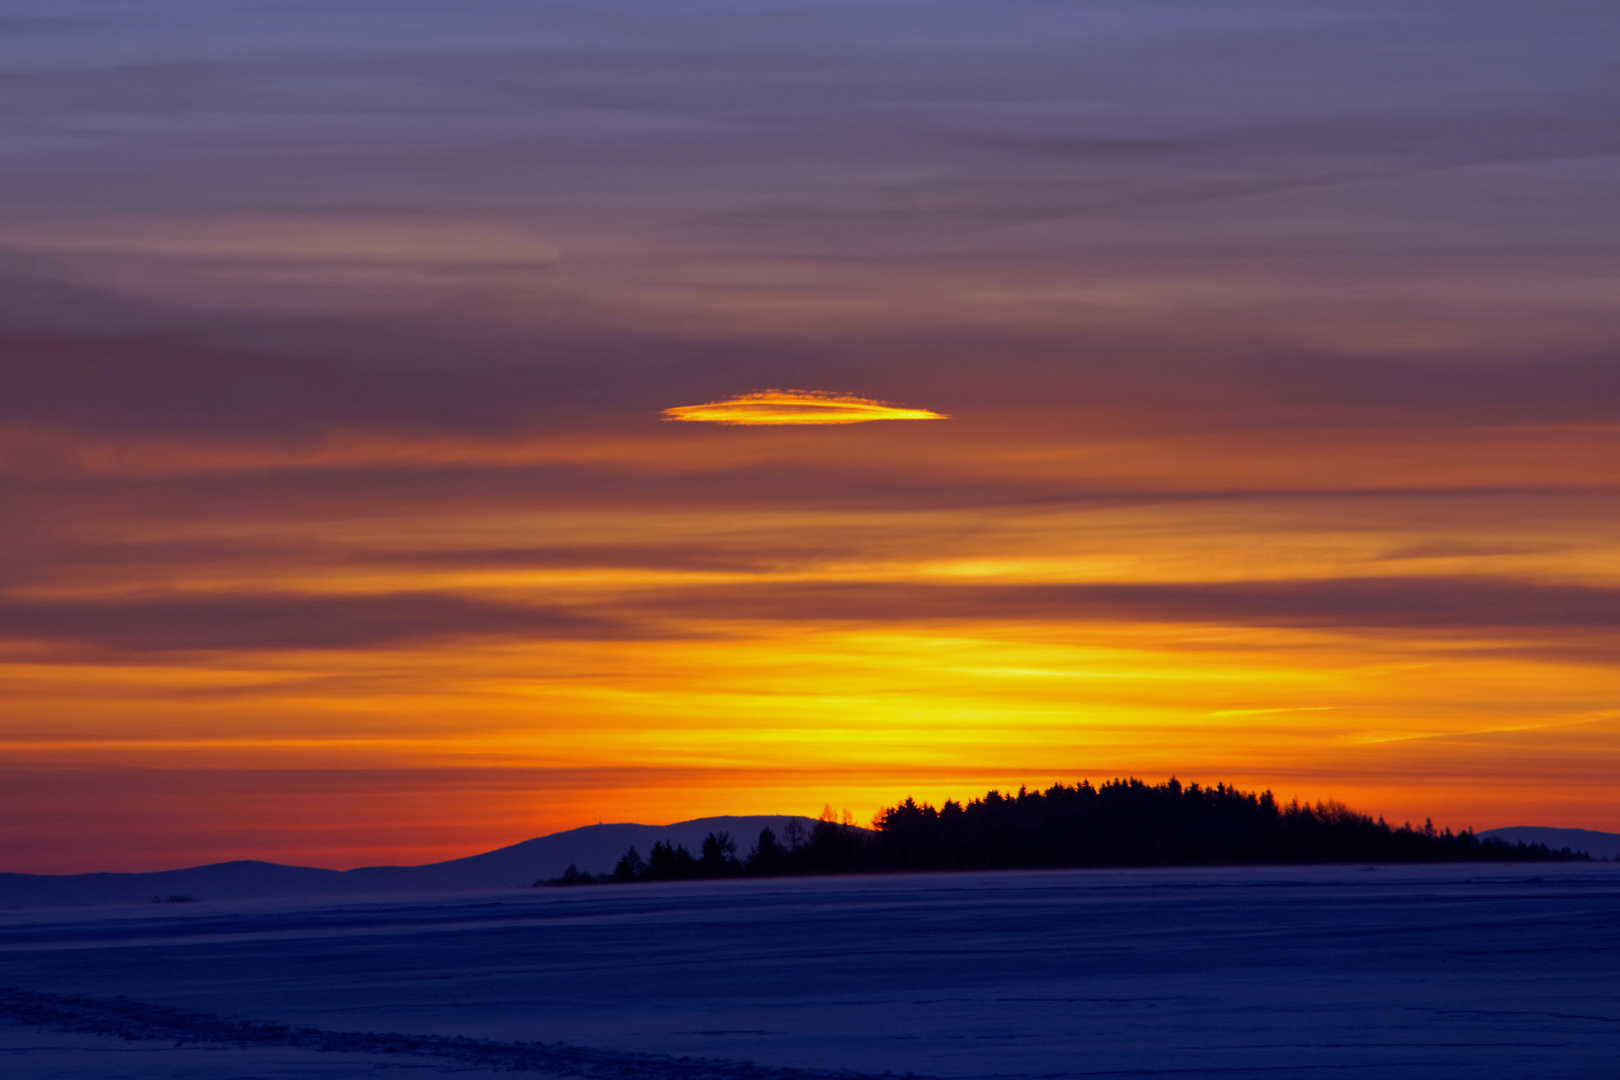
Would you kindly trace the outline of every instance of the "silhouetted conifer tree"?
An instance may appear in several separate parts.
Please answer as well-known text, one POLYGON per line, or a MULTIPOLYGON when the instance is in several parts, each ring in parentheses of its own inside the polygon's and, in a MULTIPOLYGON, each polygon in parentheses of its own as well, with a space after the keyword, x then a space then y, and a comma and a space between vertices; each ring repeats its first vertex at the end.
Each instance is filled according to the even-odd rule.
POLYGON ((746 858, 744 865, 747 873, 757 876, 775 876, 784 873, 787 851, 777 839, 774 832, 768 826, 762 829, 757 842, 746 858))
POLYGON ((652 847, 642 876, 644 880, 659 881, 684 880, 698 876, 698 862, 683 845, 672 845, 665 841, 657 841, 652 847))
POLYGON ((639 880, 645 875, 646 865, 633 846, 618 861, 611 876, 612 881, 621 883, 639 880))
POLYGON ((743 868, 736 857, 736 845, 726 832, 715 833, 711 832, 705 838, 701 846, 698 870, 700 876, 709 878, 735 876, 742 873, 743 868))
MULTIPOLYGON (((576 864, 571 863, 561 876, 552 879, 537 881, 534 885, 569 886, 596 884, 603 880, 594 874, 579 871, 576 864)), ((615 876, 612 880, 620 880, 615 876)), ((634 854, 633 848, 629 854, 634 854)))
POLYGON ((880 850, 872 843, 870 834, 839 821, 829 805, 812 828, 805 842, 789 852, 786 862, 789 873, 814 874, 835 874, 881 869, 880 850))
POLYGON ((791 853, 804 846, 807 841, 807 835, 803 825, 797 818, 790 818, 784 827, 782 840, 786 853, 791 853))

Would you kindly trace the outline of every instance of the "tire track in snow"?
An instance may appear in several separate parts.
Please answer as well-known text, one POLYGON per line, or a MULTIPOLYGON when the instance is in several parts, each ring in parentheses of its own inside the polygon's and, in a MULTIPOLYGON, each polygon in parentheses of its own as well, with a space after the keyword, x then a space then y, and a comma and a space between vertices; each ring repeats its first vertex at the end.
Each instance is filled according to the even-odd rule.
POLYGON ((852 1080, 880 1080, 854 1071, 780 1068, 741 1061, 600 1050, 557 1043, 511 1043, 457 1036, 406 1035, 401 1033, 341 1032, 237 1019, 114 998, 62 995, 7 988, 0 989, 0 1019, 15 1025, 87 1034, 113 1035, 128 1040, 172 1040, 176 1043, 287 1048, 335 1053, 386 1054, 433 1058, 499 1071, 526 1071, 587 1080, 852 1080))

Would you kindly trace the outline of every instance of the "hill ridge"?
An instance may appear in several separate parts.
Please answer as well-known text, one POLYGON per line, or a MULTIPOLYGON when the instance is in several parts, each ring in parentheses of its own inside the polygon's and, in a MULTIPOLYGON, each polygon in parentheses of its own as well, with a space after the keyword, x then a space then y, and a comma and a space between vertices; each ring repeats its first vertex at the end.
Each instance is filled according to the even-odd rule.
POLYGON ((767 825, 779 834, 791 819, 810 827, 814 820, 792 815, 720 815, 661 825, 630 823, 600 823, 536 837, 473 855, 413 866, 381 865, 339 870, 249 859, 231 860, 171 870, 143 872, 100 871, 65 875, 41 875, 0 872, 0 908, 83 906, 140 903, 171 897, 222 899, 280 898, 517 888, 560 875, 571 863, 588 872, 606 872, 631 845, 645 855, 653 842, 663 840, 696 850, 708 831, 729 831, 741 851, 747 850, 767 825))
POLYGON ((1595 859, 1620 859, 1620 834, 1589 829, 1536 826, 1511 826, 1483 831, 1478 834, 1481 838, 1500 838, 1511 843, 1544 844, 1556 851, 1567 847, 1575 851, 1584 851, 1595 859))

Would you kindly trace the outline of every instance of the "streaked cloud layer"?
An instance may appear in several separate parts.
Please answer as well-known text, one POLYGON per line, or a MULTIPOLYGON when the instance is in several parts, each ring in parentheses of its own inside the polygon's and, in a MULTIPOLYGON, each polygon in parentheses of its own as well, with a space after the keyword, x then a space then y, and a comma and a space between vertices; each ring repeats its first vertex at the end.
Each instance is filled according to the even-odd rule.
POLYGON ((1536 823, 1620 829, 1620 625, 1620 241, 1615 10, 1586 3, 1133 4, 748 2, 555 4, 225 5, 151 0, 109 8, 69 2, 16 7, 0 50, 0 520, 0 870, 137 869, 247 855, 340 865, 443 858, 594 820, 819 810, 1123 773, 1228 780, 1462 826, 1536 823), (858 423, 883 406, 949 423, 858 423))

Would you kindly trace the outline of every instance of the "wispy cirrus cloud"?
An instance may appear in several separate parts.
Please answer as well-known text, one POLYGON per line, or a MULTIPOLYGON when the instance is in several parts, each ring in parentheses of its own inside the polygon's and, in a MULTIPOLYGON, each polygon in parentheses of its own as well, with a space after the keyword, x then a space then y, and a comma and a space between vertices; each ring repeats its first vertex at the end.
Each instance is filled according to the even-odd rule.
POLYGON ((919 420, 948 419, 947 415, 925 409, 904 407, 857 396, 818 391, 769 389, 698 405, 674 407, 664 410, 664 417, 669 420, 741 426, 794 425, 841 425, 886 420, 919 420))
POLYGON ((216 597, 168 597, 126 600, 15 601, 0 603, 0 639, 69 642, 128 652, 208 650, 312 650, 361 649, 423 639, 458 640, 487 635, 539 640, 564 638, 587 640, 635 636, 636 632, 610 619, 550 606, 534 606, 487 601, 450 595, 397 593, 378 596, 231 595, 216 597))
POLYGON ((699 611, 711 619, 902 624, 937 621, 1018 622, 1073 626, 1084 622, 1151 623, 1192 623, 1238 627, 1279 627, 1342 630, 1557 632, 1620 629, 1620 590, 1611 586, 1550 583, 1458 575, 1276 580, 1111 583, 941 584, 910 581, 876 582, 773 582, 696 586, 620 601, 645 613, 699 611))
MULTIPOLYGON (((1077 627, 1088 624, 1197 624, 1244 628, 1294 628, 1344 632, 1379 631, 1450 634, 1520 646, 1527 635, 1549 644, 1559 636, 1620 629, 1620 591, 1612 587, 1550 584, 1488 578, 1391 577, 1366 579, 1108 584, 933 584, 897 581, 775 581, 605 589, 592 596, 573 596, 566 604, 522 602, 429 592, 352 595, 243 594, 120 598, 41 598, 0 601, 0 640, 69 643, 131 653, 196 650, 369 650, 429 639, 464 648, 486 638, 525 641, 664 641, 723 635, 750 636, 749 623, 909 625, 936 623, 1077 627)), ((1613 656, 1607 638, 1601 653, 1613 656)))

